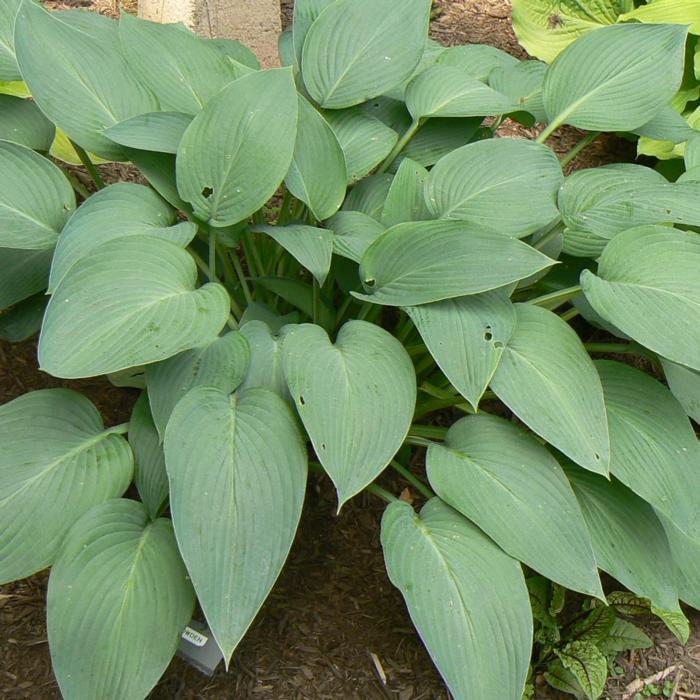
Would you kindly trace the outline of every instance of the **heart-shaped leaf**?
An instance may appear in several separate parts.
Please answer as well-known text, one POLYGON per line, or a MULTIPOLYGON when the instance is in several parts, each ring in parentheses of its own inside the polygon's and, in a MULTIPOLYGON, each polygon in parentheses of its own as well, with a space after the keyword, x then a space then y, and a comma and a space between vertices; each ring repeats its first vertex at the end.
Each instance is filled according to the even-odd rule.
POLYGON ((289 392, 284 376, 282 365, 282 345, 285 335, 295 326, 291 325, 282 328, 279 332, 274 332, 267 323, 259 320, 252 320, 241 326, 240 332, 247 339, 250 350, 250 363, 244 379, 241 385, 241 389, 264 388, 269 390, 286 400, 290 400, 289 392))
POLYGON ((5 0, 0 6, 0 81, 21 81, 22 77, 16 62, 14 46, 14 25, 17 12, 23 0, 5 0))
POLYGON ((332 479, 338 492, 339 508, 378 476, 398 451, 406 436, 411 423, 416 401, 416 381, 412 362, 402 345, 382 328, 363 321, 350 321, 342 327, 334 345, 321 327, 309 324, 297 326, 286 335, 282 348, 283 367, 287 384, 319 460, 332 479))
POLYGON ((121 182, 109 186, 99 191, 86 200, 70 219, 61 233, 53 260, 48 290, 52 292, 71 267, 78 261, 111 240, 137 235, 164 239, 183 247, 189 244, 196 234, 196 225, 189 222, 176 223, 176 212, 155 192, 150 188, 133 183, 121 182))
POLYGON ((700 372, 692 370, 678 364, 662 358, 662 362, 665 378, 672 393, 684 409, 687 415, 693 419, 696 423, 700 424, 700 372))
POLYGON ((674 569, 669 544, 662 525, 651 506, 636 495, 617 480, 609 481, 602 477, 572 466, 566 471, 580 505, 587 527, 590 533, 598 566, 640 597, 649 598, 655 607, 665 610, 678 610, 678 594, 673 577, 669 577, 668 572, 674 569))
POLYGON ((333 215, 339 208, 345 198, 346 188, 346 165, 344 153, 334 132, 321 114, 304 98, 299 96, 299 120, 293 161, 285 179, 286 186, 292 194, 306 204, 316 219, 322 221, 333 215))
POLYGON ((23 145, 36 151, 48 152, 54 139, 55 133, 55 127, 43 114, 38 108, 33 101, 10 95, 0 94, 0 111, 2 118, 0 125, 0 139, 14 142, 23 145))
POLYGON ((516 320, 515 309, 503 289, 490 292, 446 300, 405 309, 418 330, 432 356, 455 388, 477 409, 478 404, 493 376, 505 348, 515 330, 516 320))
POLYGON ((72 524, 91 508, 105 500, 121 496, 131 481, 133 470, 132 453, 124 438, 105 428, 97 410, 89 400, 76 392, 63 389, 48 389, 28 393, 0 407, 0 503, 0 582, 6 582, 26 577, 52 564, 72 524))
POLYGON ((683 71, 687 27, 679 25, 647 25, 632 24, 609 26, 585 35, 565 49, 548 70, 543 85, 544 106, 551 125, 569 124, 582 129, 605 131, 629 131, 643 125, 668 103, 680 87, 683 71))
POLYGON ((436 64, 421 73, 411 81, 406 91, 406 105, 415 120, 432 117, 469 117, 504 114, 515 110, 517 106, 508 98, 492 89, 479 80, 470 76, 458 68, 442 64, 436 64))
POLYGON ((208 386, 217 388, 227 394, 232 393, 241 383, 246 374, 250 361, 250 350, 245 336, 237 332, 230 332, 207 343, 181 353, 162 362, 150 365, 146 369, 146 376, 149 393, 149 399, 155 425, 162 441, 172 412, 179 401, 193 388, 199 386, 208 386))
POLYGON ((324 115, 334 132, 342 148, 345 157, 347 182, 353 183, 361 179, 370 172, 389 155, 398 139, 398 133, 358 107, 346 110, 332 111, 325 111, 324 115))
POLYGON ((0 247, 38 251, 53 248, 60 232, 76 205, 74 193, 70 184, 60 169, 47 159, 39 155, 29 148, 9 141, 0 141, 0 247))
POLYGON ((251 231, 263 233, 271 237, 297 260, 304 267, 311 272, 322 287, 330 269, 333 247, 333 233, 327 229, 303 225, 276 226, 262 225, 253 226, 251 231))
POLYGON ((131 70, 156 96, 163 110, 196 115, 223 87, 252 70, 228 59, 215 44, 192 33, 182 25, 154 23, 123 12, 119 26, 119 34, 125 57, 131 70))
POLYGON ((700 537, 700 514, 695 504, 695 495, 700 489, 700 449, 692 427, 681 406, 664 386, 640 370, 618 362, 598 361, 596 365, 603 384, 610 431, 611 451, 610 470, 615 476, 637 494, 667 516, 690 536, 700 537))
POLYGON ((428 207, 436 218, 464 220, 479 226, 485 226, 508 236, 523 237, 548 224, 557 217, 556 194, 563 181, 561 166, 551 149, 527 140, 502 138, 485 140, 464 146, 441 159, 432 170, 426 182, 426 198, 428 207))
POLYGON ((667 517, 659 512, 659 517, 664 527, 670 545, 678 586, 679 595, 682 600, 696 609, 700 608, 700 539, 690 537, 681 530, 667 517))
POLYGON ((427 33, 431 2, 427 0, 414 0, 397 11, 394 0, 337 0, 323 11, 313 23, 305 37, 302 58, 302 74, 305 86, 313 99, 324 108, 338 109, 355 105, 382 94, 406 80, 414 71, 423 54, 427 33))
POLYGON ((105 128, 136 115, 156 111, 159 107, 155 96, 132 75, 116 44, 105 46, 103 34, 111 30, 90 31, 85 27, 72 26, 59 15, 54 15, 33 2, 24 2, 19 8, 15 28, 15 49, 22 76, 42 112, 72 139, 88 150, 105 158, 116 160, 127 159, 124 150, 101 133, 105 128))
POLYGON ((522 242, 468 222, 454 221, 428 221, 399 224, 387 230, 367 249, 362 259, 360 274, 366 294, 359 297, 380 305, 410 306, 493 290, 529 276, 554 264, 552 260, 535 249, 522 242))
POLYGON ((92 509, 77 522, 70 532, 49 580, 47 610, 49 642, 53 667, 63 698, 79 698, 97 695, 106 700, 145 697, 156 684, 174 656, 183 631, 194 609, 195 596, 177 547, 171 522, 162 518, 150 523, 146 509, 141 503, 124 499, 114 499, 92 509))
POLYGON ((616 236, 606 247, 600 260, 597 275, 585 269, 580 277, 585 296, 598 314, 636 341, 673 361, 700 371, 700 277, 697 273, 700 265, 700 235, 659 226, 648 226, 631 229, 616 236))
POLYGON ((156 519, 163 510, 167 502, 169 489, 164 455, 159 435, 152 417, 148 395, 144 390, 135 405, 130 418, 128 439, 134 454, 135 464, 134 480, 140 497, 147 509, 152 520, 156 519))
POLYGON ((180 195, 193 206, 196 216, 214 226, 228 226, 243 220, 261 207, 275 192, 287 173, 292 161, 297 128, 298 99, 291 69, 277 69, 253 73, 231 83, 208 102, 205 108, 194 120, 183 136, 177 155, 177 184, 180 195))
POLYGON ((431 485, 442 499, 476 524, 506 552, 545 576, 568 588, 604 599, 591 542, 581 511, 564 472, 549 452, 524 431, 498 417, 481 414, 465 418, 452 425, 443 443, 429 446, 427 457, 428 475, 431 485))
POLYGON ((363 212, 355 211, 340 211, 326 223, 332 229, 334 236, 333 246, 335 254, 342 256, 359 263, 367 248, 385 231, 386 227, 363 212))
POLYGON ((39 345, 39 361, 42 368, 53 375, 69 378, 94 376, 165 359, 216 337, 228 318, 230 307, 228 293, 221 285, 209 283, 196 290, 197 272, 193 258, 174 243, 145 236, 133 236, 110 241, 73 265, 58 285, 48 305, 39 345))
POLYGON ((426 205, 424 194, 424 184, 429 172, 423 166, 405 157, 401 163, 393 180, 385 201, 381 218, 382 223, 387 227, 406 222, 424 220, 431 218, 426 205))
POLYGON ((435 664, 456 700, 497 700, 521 698, 527 676, 532 642, 532 618, 528 594, 520 564, 506 554, 475 526, 436 497, 428 502, 418 516, 407 502, 394 502, 387 508, 382 519, 381 537, 387 571, 392 582, 403 594, 412 619, 435 664))
POLYGON ((496 47, 484 44, 467 44, 446 48, 438 58, 438 64, 455 67, 470 76, 483 82, 489 81, 492 72, 499 67, 509 67, 518 64, 518 59, 502 50, 496 47))
POLYGON ((155 112, 136 116, 114 125, 105 130, 105 135, 114 142, 133 149, 176 154, 181 140, 192 120, 190 115, 177 112, 155 112))
POLYGON ((178 543, 202 608, 227 665, 235 648, 253 620, 279 574, 290 549, 300 517, 305 492, 307 463, 306 451, 290 408, 278 396, 264 389, 249 389, 230 396, 214 387, 197 387, 189 392, 177 405, 166 430, 165 453, 170 485, 171 509, 178 543))
POLYGON ((0 248, 0 309, 3 309, 46 289, 53 252, 52 248, 40 250, 27 250, 4 248, 0 248))
POLYGON ((607 475, 610 453, 606 413, 601 382, 593 364, 577 335, 570 326, 552 312, 534 305, 518 304, 516 308, 517 322, 515 332, 507 345, 490 386, 501 400, 530 428, 583 467, 595 472, 607 475))

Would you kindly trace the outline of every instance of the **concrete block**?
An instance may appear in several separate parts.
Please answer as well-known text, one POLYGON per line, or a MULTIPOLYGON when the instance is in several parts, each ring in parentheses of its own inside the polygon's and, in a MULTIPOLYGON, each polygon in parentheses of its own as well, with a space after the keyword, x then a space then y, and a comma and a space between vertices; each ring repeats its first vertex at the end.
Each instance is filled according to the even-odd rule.
POLYGON ((279 0, 138 0, 139 17, 164 23, 181 22, 197 33, 210 38, 229 38, 241 41, 255 52, 264 67, 279 66, 277 39, 281 29, 281 12, 279 0))

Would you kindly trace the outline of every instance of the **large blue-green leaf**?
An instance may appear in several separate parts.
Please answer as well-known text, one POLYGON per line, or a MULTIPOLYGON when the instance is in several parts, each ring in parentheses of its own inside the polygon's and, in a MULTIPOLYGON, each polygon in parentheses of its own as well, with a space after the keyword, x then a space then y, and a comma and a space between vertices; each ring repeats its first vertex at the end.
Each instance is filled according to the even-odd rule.
POLYGON ((76 205, 75 198, 71 185, 58 167, 26 146, 0 140, 0 247, 38 251, 53 248, 60 232, 76 205))
POLYGON ((585 296, 597 313, 636 341, 671 360, 700 371, 700 235, 660 226, 646 226, 628 230, 616 236, 606 247, 600 260, 597 275, 585 269, 580 277, 585 296))
POLYGON ((527 589, 519 563, 507 555, 475 526, 436 497, 429 501, 418 516, 409 504, 402 502, 391 503, 383 515, 381 536, 385 561, 391 582, 402 592, 413 621, 435 664, 456 700, 521 700, 528 672, 532 639, 532 617, 527 589))
POLYGON ((431 4, 431 0, 413 0, 398 11, 394 0, 337 0, 321 13, 305 36, 302 55, 302 74, 305 86, 313 99, 324 108, 338 109, 355 105, 385 93, 400 84, 412 74, 423 54, 426 38, 431 4))
POLYGON ((345 198, 347 174, 344 152, 333 130, 321 114, 304 98, 299 96, 299 120, 293 160, 284 182, 292 194, 307 205, 315 218, 322 221, 333 215, 339 208, 345 198))
POLYGON ((385 226, 363 212, 355 211, 340 211, 326 223, 332 229, 334 236, 334 253, 359 263, 367 248, 386 230, 385 226))
POLYGON ((0 5, 0 81, 6 82, 21 81, 22 77, 16 62, 14 46, 14 24, 17 11, 23 0, 4 0, 0 5))
POLYGON ((527 277, 554 264, 552 260, 527 244, 470 222, 452 221, 427 221, 400 224, 389 229, 371 244, 363 256, 360 272, 366 294, 362 298, 380 304, 402 306, 412 306, 492 290, 527 277))
POLYGON ((21 73, 40 109, 72 139, 88 150, 105 158, 117 160, 127 159, 123 149, 102 134, 104 129, 138 114, 157 111, 159 106, 155 96, 134 77, 121 54, 109 42, 105 45, 101 31, 95 32, 75 26, 32 2, 24 2, 18 12, 15 30, 15 46, 21 73))
POLYGON ((188 222, 176 223, 176 212, 153 189, 134 183, 121 182, 109 186, 92 195, 72 216, 61 233, 53 260, 48 291, 52 291, 75 263, 111 240, 136 235, 160 238, 184 247, 194 238, 197 230, 195 224, 188 222))
POLYGON ((43 114, 38 108, 33 101, 10 95, 0 94, 0 139, 15 142, 37 151, 48 152, 54 139, 55 133, 55 127, 43 114))
POLYGON ((407 434, 414 411, 416 398, 416 381, 413 366, 409 356, 401 344, 382 328, 363 321, 351 321, 343 325, 334 345, 321 327, 309 324, 297 326, 286 335, 282 348, 282 361, 287 384, 318 458, 335 484, 338 494, 339 507, 376 478, 398 451, 407 434))
POLYGON ((40 250, 26 250, 6 248, 0 248, 0 310, 10 306, 46 289, 53 252, 52 248, 40 250))
POLYGON ((293 224, 286 226, 257 225, 252 227, 252 231, 268 235, 287 251, 304 267, 311 272, 322 287, 330 269, 333 247, 333 234, 330 230, 306 225, 293 224))
POLYGON ((334 132, 342 148, 345 157, 347 182, 352 184, 364 177, 388 156, 398 139, 398 133, 364 110, 358 107, 353 109, 335 111, 331 110, 325 111, 324 115, 334 132))
POLYGON ((49 643, 53 668, 63 697, 69 700, 91 697, 113 700, 145 697, 156 684, 176 652, 182 633, 193 612, 195 596, 177 547, 170 520, 162 518, 150 523, 145 506, 132 500, 114 499, 92 509, 77 522, 70 532, 49 580, 47 610, 49 643))
POLYGON ((412 320, 436 362, 455 388, 476 408, 491 380, 506 346, 515 330, 516 316, 514 307, 504 289, 456 298, 419 306, 407 307, 405 310, 412 320))
POLYGON ((568 588, 603 598, 591 541, 583 516, 563 470, 547 450, 523 430, 500 418, 486 414, 464 418, 452 425, 443 444, 432 444, 427 453, 428 476, 431 485, 442 499, 476 524, 506 552, 540 573, 568 588))
POLYGON ((543 85, 543 95, 545 110, 551 124, 569 124, 583 129, 612 131, 636 129, 646 123, 669 102, 679 88, 682 80, 687 27, 679 25, 646 25, 630 24, 608 26, 584 36, 565 49, 548 70, 543 85))
POLYGON ((123 13, 120 20, 119 33, 124 55, 132 71, 156 96, 163 110, 195 115, 223 88, 232 81, 252 70, 231 60, 212 42, 197 36, 179 24, 162 24, 138 18, 127 13, 123 13))
POLYGON ((690 536, 700 538, 700 513, 696 505, 696 495, 700 490, 700 448, 693 429, 681 406, 665 387, 647 374, 628 365, 611 361, 598 361, 596 365, 603 384, 610 434, 611 453, 610 470, 619 480, 665 515, 690 536))
POLYGON ((177 112, 155 112, 136 116, 114 125, 105 130, 105 135, 114 142, 132 149, 136 149, 166 153, 176 154, 182 137, 193 119, 190 115, 177 112))
POLYGON ((483 82, 489 81, 491 74, 496 68, 513 66, 518 64, 518 59, 502 50, 488 44, 467 44, 447 48, 439 55, 438 62, 443 65, 455 67, 470 76, 483 82))
POLYGON ((401 163, 391 184, 384 205, 381 217, 382 224, 387 227, 391 227, 400 223, 430 219, 431 217, 427 209, 424 193, 424 184, 429 172, 421 165, 405 157, 401 163))
POLYGON ((574 330, 554 313, 534 305, 516 304, 517 322, 515 332, 506 347, 491 384, 498 397, 531 429, 583 467, 598 473, 607 474, 610 454, 606 413, 602 386, 593 363, 574 330))
POLYGON ((211 283, 195 290, 198 270, 191 256, 174 243, 146 236, 131 236, 110 241, 77 262, 58 284, 47 308, 39 344, 39 360, 41 368, 54 375, 69 378, 93 376, 162 360, 215 338, 230 314, 230 298, 222 285, 211 283))
POLYGON ((516 110, 517 106, 511 99, 489 87, 479 80, 470 76, 458 68, 447 65, 437 64, 424 71, 411 81, 406 91, 406 105, 415 120, 432 117, 470 117, 502 114, 516 110))
POLYGON ((28 393, 0 407, 0 575, 0 582, 6 582, 26 577, 52 564, 71 526, 88 510, 103 501, 122 495, 131 481, 133 470, 132 452, 123 437, 104 427, 100 414, 89 400, 76 392, 63 389, 48 389, 28 393))
POLYGON ((575 467, 569 467, 567 473, 580 504, 587 527, 592 539, 597 565, 637 595, 649 599, 656 608, 667 611, 678 610, 678 594, 674 579, 668 572, 674 570, 669 544, 662 525, 651 506, 636 495, 617 480, 609 481, 602 477, 575 467))
POLYGON ((682 600, 696 609, 700 609, 700 538, 691 538, 681 530, 666 515, 658 514, 663 524, 670 546, 677 578, 679 595, 682 600))
POLYGON ((537 61, 523 61, 510 66, 494 68, 489 77, 489 85, 518 104, 518 109, 530 113, 536 122, 546 122, 546 115, 544 109, 542 93, 542 86, 547 67, 544 63, 537 61))
POLYGON ((298 66, 301 66, 303 48, 306 37, 313 23, 326 7, 332 4, 336 0, 298 0, 294 3, 293 16, 293 46, 295 61, 298 66))
POLYGON ((47 302, 46 297, 42 294, 37 294, 20 302, 0 315, 0 339, 13 343, 20 342, 36 334, 40 329, 47 302))
POLYGON ((243 220, 261 207, 274 193, 286 175, 292 162, 297 129, 298 99, 291 69, 278 69, 253 73, 233 82, 216 95, 194 120, 183 136, 177 155, 177 184, 180 195, 193 206, 196 216, 214 226, 228 226, 243 220))
POLYGON ((700 424, 700 372, 696 371, 662 358, 662 363, 665 377, 671 391, 684 409, 687 415, 693 419, 696 423, 700 424))
POLYGON ((253 620, 279 574, 291 546, 301 513, 306 483, 307 455, 296 422, 288 405, 276 395, 264 389, 249 389, 230 395, 212 387, 197 387, 189 392, 178 404, 167 427, 165 439, 166 464, 170 481, 171 507, 177 540, 202 608, 227 665, 235 648, 253 620))
POLYGON ((227 394, 232 393, 242 382, 247 372, 250 361, 250 350, 246 338, 239 332, 229 332, 205 344, 200 345, 161 362, 146 367, 146 377, 152 414, 159 436, 163 439, 168 421, 177 403, 193 388, 199 386, 208 386, 217 388, 227 394))
POLYGON ((167 503, 169 489, 163 449, 151 412, 148 394, 144 390, 137 401, 132 412, 129 424, 129 443, 134 454, 135 466, 134 480, 140 497, 147 509, 152 520, 156 519, 167 503))
POLYGON ((523 237, 548 224, 557 217, 556 194, 563 181, 561 166, 551 149, 527 140, 502 138, 486 140, 464 146, 441 159, 432 170, 426 182, 426 196, 428 207, 436 218, 464 220, 479 226, 485 226, 507 236, 523 237))

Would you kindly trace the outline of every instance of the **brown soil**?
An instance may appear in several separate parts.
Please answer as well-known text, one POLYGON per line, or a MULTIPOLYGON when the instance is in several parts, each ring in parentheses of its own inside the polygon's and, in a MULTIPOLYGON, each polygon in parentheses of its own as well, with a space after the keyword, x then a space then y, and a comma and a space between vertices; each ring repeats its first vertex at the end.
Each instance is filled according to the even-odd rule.
MULTIPOLYGON (((150 697, 159 700, 249 700, 448 700, 448 696, 407 615, 401 596, 390 584, 385 573, 379 541, 379 523, 384 506, 371 496, 359 496, 336 517, 334 494, 327 479, 316 474, 310 479, 304 516, 290 558, 270 598, 236 652, 229 673, 220 669, 213 678, 205 677, 177 658, 150 697)), ((44 599, 48 574, 44 572, 24 581, 2 587, 0 591, 0 699, 48 700, 60 697, 51 669, 46 636, 44 599)), ((35 344, 31 341, 15 346, 0 343, 0 404, 29 390, 55 386, 70 386, 83 392, 99 406, 109 426, 127 420, 137 392, 115 388, 102 379, 64 383, 36 370, 35 344)), ((502 0, 437 0, 433 36, 444 44, 491 43, 522 57, 511 28, 508 4, 502 0)), ((678 692, 700 693, 700 637, 696 633, 684 650, 657 620, 648 620, 643 624, 656 643, 652 649, 620 658, 621 676, 609 683, 609 696, 621 700, 626 684, 674 666, 668 677, 678 681, 678 692)), ((634 158, 634 150, 626 143, 607 137, 590 147, 574 166, 583 167, 634 158)), ((89 7, 111 14, 121 7, 132 10, 135 0, 65 0, 47 5, 89 7)), ((566 151, 579 139, 575 130, 569 130, 554 143, 557 150, 566 151)), ((538 684, 538 698, 560 697, 538 684)), ((385 486, 397 493, 404 485, 387 478, 385 486)), ((293 2, 283 0, 283 10, 288 19, 293 2)), ((523 135, 524 129, 510 124, 505 128, 523 135)), ((114 178, 115 173, 107 167, 106 174, 114 178)))

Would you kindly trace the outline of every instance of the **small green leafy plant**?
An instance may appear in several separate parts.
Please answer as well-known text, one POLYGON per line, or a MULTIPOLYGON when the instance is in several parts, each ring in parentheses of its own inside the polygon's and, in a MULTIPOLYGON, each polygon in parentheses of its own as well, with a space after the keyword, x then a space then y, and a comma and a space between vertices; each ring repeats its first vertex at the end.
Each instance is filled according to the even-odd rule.
POLYGON ((700 0, 576 0, 513 0, 513 26, 520 42, 530 55, 550 64, 567 46, 578 38, 592 31, 619 23, 676 23, 689 25, 690 37, 686 47, 686 63, 681 85, 665 110, 660 111, 654 120, 633 131, 639 138, 637 152, 664 160, 683 157, 688 142, 697 138, 697 132, 700 127, 700 44, 697 39, 700 34, 700 0))
POLYGON ((38 353, 41 369, 60 379, 107 375, 117 384, 143 388, 128 424, 106 428, 92 403, 71 389, 36 390, 0 407, 0 582, 14 581, 50 566, 47 631, 56 677, 65 698, 138 699, 147 695, 168 665, 197 599, 227 664, 284 565, 299 522, 309 467, 326 472, 338 491, 338 508, 365 489, 389 502, 380 528, 387 569, 440 673, 457 700, 520 699, 531 676, 533 633, 539 646, 533 665, 595 697, 601 692, 609 653, 648 642, 619 623, 601 586, 599 568, 614 577, 683 636, 688 630, 678 600, 700 607, 700 450, 690 419, 700 417, 700 301, 700 185, 691 173, 675 184, 642 165, 606 166, 564 176, 562 166, 592 139, 589 135, 561 162, 544 141, 563 124, 596 132, 638 130, 665 110, 681 83, 688 28, 678 25, 624 24, 584 35, 548 66, 519 61, 489 46, 440 47, 427 38, 431 1, 364 0, 297 0, 293 31, 281 35, 282 69, 260 70, 250 52, 235 42, 200 39, 180 26, 162 26, 124 15, 119 22, 82 12, 49 12, 30 0, 10 0, 0 10, 0 77, 14 92, 0 97, 0 331, 17 341, 41 328, 38 353), (47 156, 59 129, 94 180, 95 194, 47 156), (420 512, 374 482, 390 464, 427 501, 420 512), (149 184, 104 183, 91 155, 134 164, 149 184), (537 142, 495 137, 496 127, 507 116, 547 123, 537 142), (559 624, 564 587, 597 599, 584 616, 559 624), (408 468, 424 450, 429 486, 408 468), (448 428, 436 426, 435 415, 464 414, 448 428))

